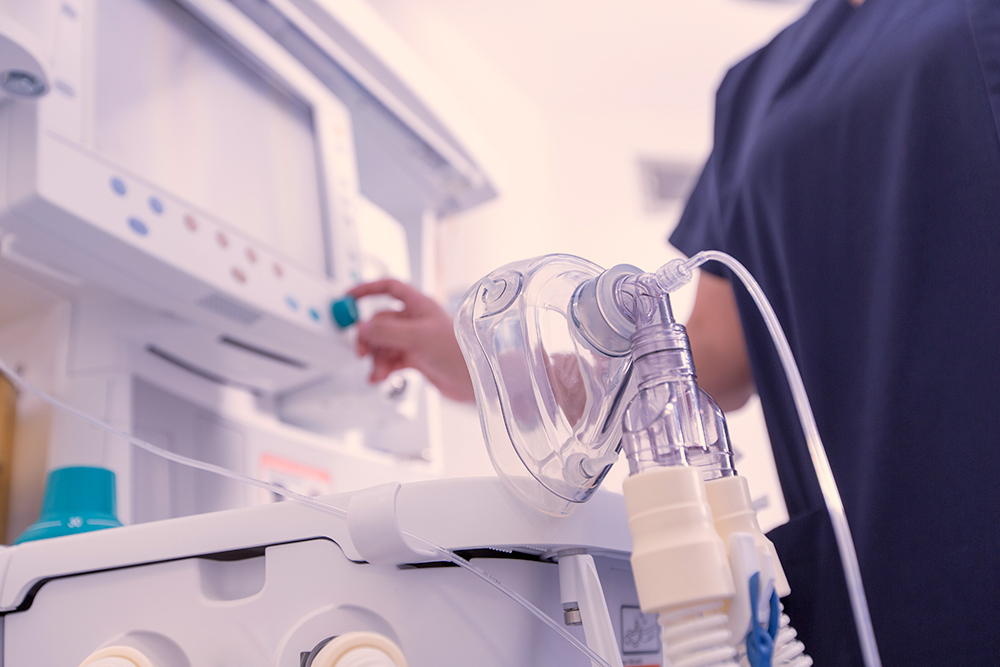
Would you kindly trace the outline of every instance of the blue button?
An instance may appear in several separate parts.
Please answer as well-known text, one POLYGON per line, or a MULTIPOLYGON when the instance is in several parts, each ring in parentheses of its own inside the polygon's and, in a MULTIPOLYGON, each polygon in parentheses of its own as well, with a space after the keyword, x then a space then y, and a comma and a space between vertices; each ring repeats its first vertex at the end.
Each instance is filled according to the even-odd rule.
POLYGON ((149 206, 154 212, 158 214, 162 214, 164 209, 163 205, 161 201, 155 197, 150 197, 149 202, 149 206))
POLYGON ((110 182, 111 188, 119 195, 125 195, 126 191, 126 187, 124 182, 118 177, 113 177, 110 182))
POLYGON ((315 321, 319 321, 320 319, 320 314, 317 309, 313 308, 310 308, 308 312, 309 312, 310 317, 315 321))
POLYGON ((297 301, 293 297, 289 296, 286 299, 286 303, 291 310, 298 310, 299 305, 297 301))
POLYGON ((147 225, 140 220, 136 218, 129 218, 128 221, 129 227, 136 233, 143 236, 148 235, 149 231, 147 225))

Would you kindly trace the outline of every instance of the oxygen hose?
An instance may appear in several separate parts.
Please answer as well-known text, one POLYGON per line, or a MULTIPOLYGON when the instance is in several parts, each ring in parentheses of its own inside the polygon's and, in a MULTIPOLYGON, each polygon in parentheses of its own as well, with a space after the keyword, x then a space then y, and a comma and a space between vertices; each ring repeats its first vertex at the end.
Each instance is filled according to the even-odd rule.
POLYGON ((777 350, 791 390, 812 462, 818 478, 826 507, 832 523, 846 580, 858 637, 866 667, 882 667, 879 655, 855 549, 843 504, 815 420, 802 379, 789 344, 775 313, 759 285, 745 267, 733 257, 720 251, 702 251, 687 260, 676 260, 665 265, 656 272, 657 282, 661 289, 669 293, 689 282, 693 276, 693 270, 708 261, 718 261, 731 270, 742 282, 760 311, 777 350))
MULTIPOLYGON (((228 469, 171 452, 138 438, 87 414, 52 396, 27 381, 4 360, 0 358, 0 372, 16 385, 28 391, 50 405, 110 434, 118 437, 136 447, 154 455, 179 464, 211 473, 269 491, 324 513, 332 515, 346 521, 347 511, 285 488, 228 469)), ((430 550, 444 559, 472 573, 520 605, 552 629, 599 667, 611 667, 603 658, 571 634, 543 611, 519 594, 457 554, 424 538, 402 531, 404 537, 430 550)))

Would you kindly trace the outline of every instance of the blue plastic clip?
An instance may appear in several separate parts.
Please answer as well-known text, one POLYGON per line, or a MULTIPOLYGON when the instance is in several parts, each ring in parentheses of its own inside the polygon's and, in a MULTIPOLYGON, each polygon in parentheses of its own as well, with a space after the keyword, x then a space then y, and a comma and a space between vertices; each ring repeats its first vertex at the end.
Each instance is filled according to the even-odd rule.
POLYGON ((780 607, 777 592, 773 591, 769 602, 770 616, 766 631, 760 624, 758 616, 759 573, 754 573, 750 578, 749 584, 750 588, 751 628, 746 638, 747 657, 751 667, 771 667, 775 640, 778 632, 780 615, 780 607))

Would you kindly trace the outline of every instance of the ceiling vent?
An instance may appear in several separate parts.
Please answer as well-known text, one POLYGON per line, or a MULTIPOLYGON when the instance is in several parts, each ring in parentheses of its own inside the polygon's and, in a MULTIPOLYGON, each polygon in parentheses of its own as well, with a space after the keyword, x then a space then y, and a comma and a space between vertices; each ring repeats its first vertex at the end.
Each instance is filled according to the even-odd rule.
POLYGON ((700 165, 687 162, 639 158, 639 163, 644 206, 650 212, 658 212, 684 202, 687 198, 696 181, 701 169, 700 165))

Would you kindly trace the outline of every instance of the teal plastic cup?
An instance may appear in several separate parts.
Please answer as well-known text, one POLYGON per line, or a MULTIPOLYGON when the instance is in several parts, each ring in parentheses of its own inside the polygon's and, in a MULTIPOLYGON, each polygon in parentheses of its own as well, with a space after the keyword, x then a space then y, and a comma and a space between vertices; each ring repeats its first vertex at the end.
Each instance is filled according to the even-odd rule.
POLYGON ((115 474, 110 470, 94 467, 68 467, 53 470, 49 473, 39 519, 18 537, 14 544, 122 526, 116 514, 115 474))

